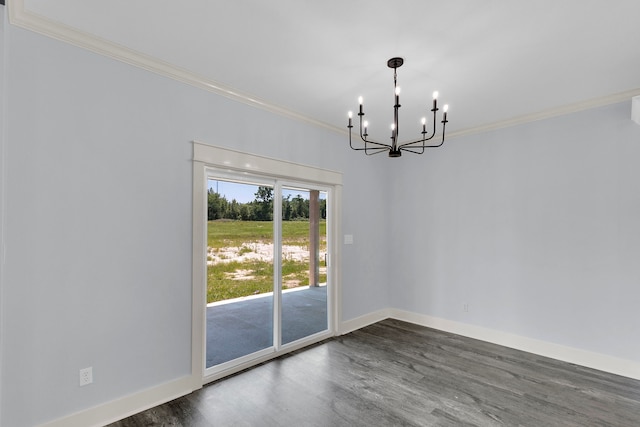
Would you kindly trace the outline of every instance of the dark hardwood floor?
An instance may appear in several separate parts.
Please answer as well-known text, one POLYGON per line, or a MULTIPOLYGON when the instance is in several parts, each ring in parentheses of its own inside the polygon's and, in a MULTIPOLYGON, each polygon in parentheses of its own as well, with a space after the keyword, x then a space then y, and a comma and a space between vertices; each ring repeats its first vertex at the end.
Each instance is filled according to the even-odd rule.
POLYGON ((634 380, 395 320, 386 320, 346 335, 328 340, 211 384, 189 395, 115 423, 110 427, 159 426, 564 426, 640 426, 640 381, 634 380))

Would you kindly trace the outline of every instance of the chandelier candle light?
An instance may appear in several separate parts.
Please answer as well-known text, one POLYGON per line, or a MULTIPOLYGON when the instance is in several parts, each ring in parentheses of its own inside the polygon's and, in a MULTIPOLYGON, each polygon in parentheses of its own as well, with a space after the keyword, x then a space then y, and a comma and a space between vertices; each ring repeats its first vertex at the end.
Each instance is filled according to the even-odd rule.
POLYGON ((414 141, 402 143, 398 143, 399 128, 398 117, 398 111, 401 105, 399 99, 400 89, 397 85, 397 68, 403 65, 403 58, 397 57, 390 59, 387 63, 388 67, 394 69, 394 87, 395 99, 393 123, 391 125, 391 144, 387 144, 370 140, 367 132, 368 122, 363 120, 364 115, 363 108, 363 98, 360 96, 358 100, 359 108, 360 136, 365 146, 357 147, 353 147, 351 134, 353 113, 349 110, 348 117, 349 140, 351 149, 358 151, 364 151, 366 155, 371 155, 383 152, 388 151, 390 157, 400 157, 403 151, 419 154, 423 154, 426 148, 433 148, 442 146, 444 142, 447 117, 448 105, 444 105, 441 123, 442 123, 442 139, 438 145, 427 145, 426 142, 430 140, 435 136, 436 130, 436 117, 438 109, 437 104, 438 91, 433 93, 433 108, 429 111, 433 112, 433 129, 429 137, 428 135, 426 117, 422 117, 422 138, 414 141))

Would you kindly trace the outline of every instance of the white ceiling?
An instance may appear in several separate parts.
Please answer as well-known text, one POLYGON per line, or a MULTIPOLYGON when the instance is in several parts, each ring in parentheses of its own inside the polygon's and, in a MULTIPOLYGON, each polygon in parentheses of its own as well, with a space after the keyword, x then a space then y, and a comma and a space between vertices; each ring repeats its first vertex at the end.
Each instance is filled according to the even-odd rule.
POLYGON ((88 47, 94 47, 103 53, 110 50, 130 61, 165 74, 175 73, 241 100, 250 99, 290 115, 298 115, 329 127, 345 129, 347 110, 357 110, 357 96, 365 97, 365 110, 373 131, 387 132, 392 117, 393 95, 393 71, 386 66, 388 58, 401 55, 406 62, 398 71, 398 82, 402 89, 400 118, 404 137, 409 138, 414 124, 417 137, 419 119, 431 104, 431 93, 438 89, 442 103, 450 104, 448 132, 461 134, 626 99, 640 94, 640 0, 446 0, 324 0, 320 1, 200 0, 9 0, 12 22, 88 47))

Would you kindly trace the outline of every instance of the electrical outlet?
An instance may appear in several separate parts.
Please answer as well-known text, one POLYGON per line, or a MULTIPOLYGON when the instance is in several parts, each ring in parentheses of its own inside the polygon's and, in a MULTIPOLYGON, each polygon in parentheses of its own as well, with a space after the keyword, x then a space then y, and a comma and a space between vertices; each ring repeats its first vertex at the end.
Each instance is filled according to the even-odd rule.
POLYGON ((80 386, 84 386, 93 383, 92 367, 87 367, 89 368, 80 369, 79 374, 79 384, 80 386))
POLYGON ((469 304, 467 303, 463 303, 463 311, 465 312, 469 312, 469 304))

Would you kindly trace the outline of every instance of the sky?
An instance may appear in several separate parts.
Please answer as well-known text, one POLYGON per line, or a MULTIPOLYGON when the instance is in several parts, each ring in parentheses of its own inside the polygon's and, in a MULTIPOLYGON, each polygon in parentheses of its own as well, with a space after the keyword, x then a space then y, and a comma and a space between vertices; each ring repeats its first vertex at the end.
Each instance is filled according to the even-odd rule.
MULTIPOLYGON (((208 188, 212 189, 230 201, 234 199, 240 203, 247 203, 255 200, 255 193, 257 192, 258 186, 257 185, 243 184, 225 181, 208 180, 208 188)), ((285 196, 290 195, 292 199, 299 194, 304 199, 309 199, 309 192, 298 190, 291 190, 283 189, 283 195, 285 196)), ((320 195, 320 199, 326 199, 326 194, 321 192, 320 195)))

